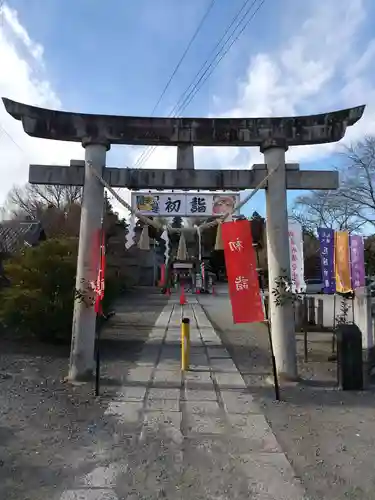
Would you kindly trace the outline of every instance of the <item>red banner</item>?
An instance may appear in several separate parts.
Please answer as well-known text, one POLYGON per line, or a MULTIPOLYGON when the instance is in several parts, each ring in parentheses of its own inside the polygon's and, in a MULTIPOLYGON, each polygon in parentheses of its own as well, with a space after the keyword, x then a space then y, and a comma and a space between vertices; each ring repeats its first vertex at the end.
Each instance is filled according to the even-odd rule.
POLYGON ((166 266, 165 264, 161 264, 160 269, 160 278, 159 285, 160 287, 164 287, 165 286, 166 270, 166 266))
POLYGON ((226 222, 222 224, 222 238, 224 246, 224 251, 230 298, 231 302, 233 319, 234 323, 244 323, 259 322, 264 320, 264 316, 258 278, 258 274, 256 268, 256 256, 254 248, 252 244, 251 223, 247 220, 239 220, 241 221, 226 222))
POLYGON ((105 239, 104 230, 102 230, 102 239, 100 247, 100 256, 98 273, 96 285, 95 290, 96 294, 95 307, 95 312, 100 315, 104 314, 103 313, 102 306, 102 301, 104 297, 104 283, 105 275, 104 277, 105 269, 105 239))

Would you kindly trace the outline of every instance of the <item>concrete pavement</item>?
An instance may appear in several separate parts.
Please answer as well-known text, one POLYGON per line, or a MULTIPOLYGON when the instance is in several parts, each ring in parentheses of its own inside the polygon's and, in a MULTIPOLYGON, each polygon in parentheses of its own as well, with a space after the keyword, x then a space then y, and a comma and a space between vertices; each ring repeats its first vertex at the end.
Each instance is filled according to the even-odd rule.
POLYGON ((113 446, 117 448, 116 459, 97 467, 56 498, 62 500, 181 499, 214 499, 301 500, 306 498, 303 487, 297 478, 262 413, 247 390, 243 379, 201 307, 194 298, 189 298, 189 304, 182 308, 172 299, 161 313, 144 346, 136 367, 131 370, 115 399, 109 402, 105 417, 116 421, 113 446), (189 318, 191 323, 191 344, 190 371, 182 375, 180 369, 180 327, 182 315, 189 318))
POLYGON ((375 407, 374 388, 359 392, 336 390, 337 363, 327 361, 331 351, 331 335, 326 333, 324 338, 318 333, 309 334, 309 361, 304 363, 303 335, 297 335, 297 349, 300 373, 303 382, 296 385, 286 385, 281 388, 281 403, 274 403, 274 389, 268 383, 272 369, 269 343, 266 326, 261 324, 233 324, 229 296, 223 293, 216 297, 201 295, 199 300, 205 311, 242 374, 247 386, 264 413, 272 429, 298 476, 302 481, 310 500, 330 499, 375 500, 374 477, 372 473, 375 456, 375 407))

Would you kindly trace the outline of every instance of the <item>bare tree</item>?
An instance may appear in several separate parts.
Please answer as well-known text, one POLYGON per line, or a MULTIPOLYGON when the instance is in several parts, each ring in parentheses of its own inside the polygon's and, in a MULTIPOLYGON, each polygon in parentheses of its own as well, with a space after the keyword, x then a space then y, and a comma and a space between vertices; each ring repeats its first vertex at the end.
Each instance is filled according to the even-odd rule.
POLYGON ((341 191, 312 191, 311 193, 298 197, 295 201, 291 217, 300 223, 303 227, 305 231, 313 235, 318 227, 332 228, 337 230, 360 231, 365 222, 358 214, 360 207, 352 201, 343 196, 341 191))
POLYGON ((341 198, 346 200, 354 215, 365 223, 375 226, 375 137, 366 137, 364 140, 346 148, 342 154, 345 159, 345 168, 342 177, 342 183, 340 189, 341 198))
POLYGON ((340 171, 341 186, 337 191, 313 191, 309 194, 298 197, 294 204, 292 217, 301 223, 307 231, 314 233, 317 227, 327 227, 339 230, 360 231, 366 225, 370 224, 375 227, 375 137, 366 137, 365 139, 349 147, 345 147, 341 154, 345 162, 340 171))
POLYGON ((78 186, 42 185, 37 185, 27 184, 23 187, 15 186, 8 194, 6 201, 6 207, 13 218, 21 218, 27 216, 33 218, 37 218, 46 208, 50 207, 63 211, 68 207, 75 204, 80 204, 82 196, 82 188, 78 186))

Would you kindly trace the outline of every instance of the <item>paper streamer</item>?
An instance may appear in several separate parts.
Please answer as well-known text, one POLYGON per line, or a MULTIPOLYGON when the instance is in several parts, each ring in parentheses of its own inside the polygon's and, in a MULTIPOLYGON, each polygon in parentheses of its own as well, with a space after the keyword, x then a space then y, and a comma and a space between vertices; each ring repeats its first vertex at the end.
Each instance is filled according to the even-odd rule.
POLYGON ((130 218, 130 220, 128 228, 128 232, 125 237, 125 245, 126 249, 130 249, 134 244, 135 230, 135 218, 133 214, 130 218))
POLYGON ((161 239, 163 239, 165 243, 165 249, 164 254, 165 258, 165 262, 168 263, 170 256, 170 248, 168 231, 166 230, 164 230, 161 236, 161 239))
POLYGON ((199 254, 198 257, 199 263, 201 260, 201 253, 202 249, 201 234, 200 228, 197 224, 196 228, 198 239, 198 250, 199 254))

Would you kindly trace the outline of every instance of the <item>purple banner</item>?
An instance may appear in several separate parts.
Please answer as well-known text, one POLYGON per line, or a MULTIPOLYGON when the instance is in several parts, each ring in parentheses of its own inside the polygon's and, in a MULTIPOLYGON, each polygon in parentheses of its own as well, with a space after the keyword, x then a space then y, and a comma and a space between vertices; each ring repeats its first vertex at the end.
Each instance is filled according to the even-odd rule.
POLYGON ((321 267, 323 284, 324 286, 324 293, 329 294, 334 294, 336 290, 334 270, 334 230, 332 229, 318 228, 318 236, 320 244, 321 267))
POLYGON ((365 286, 365 276, 364 253, 364 246, 363 237, 358 235, 351 235, 350 238, 350 247, 351 269, 351 278, 352 288, 355 289, 365 286))

